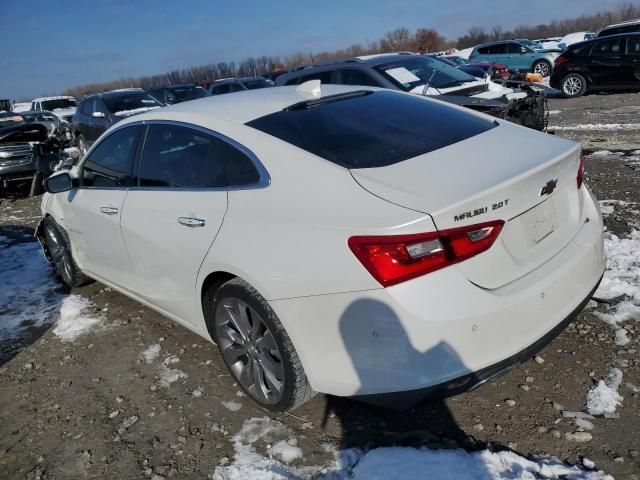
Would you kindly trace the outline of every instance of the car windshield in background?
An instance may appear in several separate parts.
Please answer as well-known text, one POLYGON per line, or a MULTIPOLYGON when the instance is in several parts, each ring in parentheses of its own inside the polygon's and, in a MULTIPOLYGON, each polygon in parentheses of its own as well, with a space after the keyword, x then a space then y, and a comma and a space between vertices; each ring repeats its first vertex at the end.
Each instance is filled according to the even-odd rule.
POLYGON ((543 49, 541 45, 529 40, 517 40, 518 43, 527 47, 534 50, 538 50, 543 49))
POLYGON ((435 88, 445 88, 457 86, 467 82, 472 82, 478 80, 458 69, 443 62, 427 56, 409 56, 393 62, 375 66, 374 68, 385 76, 404 91, 410 91, 419 86, 428 84, 435 88))
POLYGON ((144 111, 150 109, 162 107, 163 105, 150 95, 142 92, 126 93, 114 95, 104 95, 103 100, 108 110, 115 115, 124 116, 144 111))
POLYGON ((250 90, 270 87, 271 85, 266 79, 262 78, 256 78, 258 79, 244 80, 242 82, 246 88, 250 90))
POLYGON ((28 122, 46 121, 49 122, 57 122, 58 118, 55 115, 46 113, 24 113, 24 112, 20 114, 25 118, 25 120, 28 122))
POLYGON ((61 109, 67 109, 76 108, 77 104, 75 100, 71 99, 64 98, 62 99, 58 99, 46 100, 41 102, 42 109, 46 110, 53 111, 61 109))
POLYGON ((208 96, 210 95, 205 89, 199 86, 188 86, 186 87, 175 87, 170 90, 176 95, 174 96, 181 102, 201 98, 208 96))
POLYGON ((246 124, 343 167, 351 169, 383 167, 439 149, 482 133, 494 127, 495 123, 466 112, 417 96, 388 91, 358 91, 314 100, 306 107, 304 103, 251 121, 246 124))

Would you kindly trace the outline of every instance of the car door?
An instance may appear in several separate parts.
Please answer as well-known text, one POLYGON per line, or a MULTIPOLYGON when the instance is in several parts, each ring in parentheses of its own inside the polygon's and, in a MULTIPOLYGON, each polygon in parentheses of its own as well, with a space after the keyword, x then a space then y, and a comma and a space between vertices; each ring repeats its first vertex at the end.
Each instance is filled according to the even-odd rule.
POLYGON ((627 42, 626 53, 623 59, 623 67, 625 70, 625 83, 634 88, 640 87, 640 36, 631 36, 627 38, 627 42))
POLYGON ((509 42, 507 45, 507 56, 510 68, 521 70, 529 70, 531 67, 535 59, 531 50, 525 46, 517 42, 509 42))
POLYGON ((625 51, 625 39, 622 37, 610 38, 606 38, 597 42, 592 47, 589 53, 588 60, 590 75, 592 80, 595 85, 605 87, 609 87, 624 86, 626 77, 623 66, 623 55, 625 51))
POLYGON ((194 317, 194 291, 199 268, 216 237, 227 209, 227 176, 220 152, 220 139, 208 131, 182 124, 154 122, 148 126, 139 165, 138 184, 130 190, 125 202, 122 218, 122 232, 138 283, 138 294, 145 300, 183 321, 190 322, 194 317))
POLYGON ((91 275, 127 289, 134 289, 135 284, 130 261, 125 249, 120 227, 122 209, 131 181, 132 162, 142 126, 124 126, 111 133, 92 149, 79 168, 79 186, 66 197, 64 211, 64 220, 74 247, 74 255, 82 269, 91 275))
POLYGON ((366 86, 381 87, 382 85, 370 75, 370 74, 363 70, 351 68, 344 68, 337 71, 337 83, 343 85, 357 85, 366 86))
POLYGON ((499 63, 507 66, 510 68, 516 68, 513 62, 513 58, 510 58, 510 55, 508 51, 508 43, 497 43, 489 47, 489 58, 492 63, 499 63))

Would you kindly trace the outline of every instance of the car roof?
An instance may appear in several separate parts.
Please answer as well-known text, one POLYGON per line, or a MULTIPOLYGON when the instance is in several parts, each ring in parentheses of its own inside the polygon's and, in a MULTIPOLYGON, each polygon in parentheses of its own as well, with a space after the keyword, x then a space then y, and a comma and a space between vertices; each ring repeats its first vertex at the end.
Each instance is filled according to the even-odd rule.
POLYGON ((71 99, 75 100, 76 99, 72 96, 51 96, 47 97, 41 97, 35 98, 31 101, 33 102, 53 100, 64 99, 71 99))
POLYGON ((167 89, 178 88, 191 87, 195 87, 200 86, 194 83, 185 83, 181 84, 175 84, 160 86, 152 87, 147 90, 148 91, 152 90, 167 89))
MULTIPOLYGON (((298 86, 287 86, 264 89, 248 90, 226 95, 216 95, 186 102, 176 104, 132 117, 138 120, 151 120, 160 118, 165 114, 173 114, 178 113, 212 117, 242 124, 250 121, 282 110, 292 105, 303 101, 316 99, 331 95, 364 89, 362 87, 342 85, 321 85, 321 92, 319 96, 304 91, 298 86)), ((366 90, 377 90, 379 89, 367 87, 366 90)))
POLYGON ((105 92, 99 92, 88 95, 82 99, 83 101, 93 97, 106 97, 124 94, 127 93, 147 93, 143 89, 139 88, 126 88, 122 89, 118 89, 105 92))
POLYGON ((507 39, 509 40, 505 40, 493 41, 484 43, 476 45, 473 49, 477 48, 494 45, 494 44, 507 43, 517 43, 521 40, 515 39, 507 39))
POLYGON ((568 48, 571 49, 580 46, 601 41, 618 38, 631 36, 636 37, 640 37, 640 32, 628 32, 624 33, 609 35, 602 37, 597 37, 586 40, 569 45, 568 48))
POLYGON ((601 31, 606 30, 610 28, 612 28, 640 23, 640 18, 636 18, 636 19, 627 20, 619 23, 608 25, 602 28, 601 31))

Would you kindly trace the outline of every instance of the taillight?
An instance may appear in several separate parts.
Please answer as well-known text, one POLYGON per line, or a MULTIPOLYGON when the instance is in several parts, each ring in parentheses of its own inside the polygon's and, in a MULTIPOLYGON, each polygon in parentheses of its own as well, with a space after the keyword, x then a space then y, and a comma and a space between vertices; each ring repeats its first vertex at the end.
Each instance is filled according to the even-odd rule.
POLYGON ((554 64, 556 67, 568 61, 568 60, 565 56, 561 55, 555 59, 554 64))
POLYGON ((348 245, 361 263, 382 286, 387 287, 446 267, 470 258, 489 249, 495 241, 504 225, 504 221, 498 220, 480 224, 428 233, 387 236, 356 236, 349 238, 348 245))
POLYGON ((585 161, 585 157, 581 153, 580 157, 580 161, 579 168, 577 174, 577 185, 578 189, 580 189, 584 181, 585 161))

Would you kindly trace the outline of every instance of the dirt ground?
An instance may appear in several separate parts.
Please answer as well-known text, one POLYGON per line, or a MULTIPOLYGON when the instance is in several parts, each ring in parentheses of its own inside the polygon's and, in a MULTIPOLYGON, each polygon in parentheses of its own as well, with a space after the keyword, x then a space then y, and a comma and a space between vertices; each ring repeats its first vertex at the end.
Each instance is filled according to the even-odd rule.
MULTIPOLYGON (((438 402, 424 403, 408 412, 391 412, 347 400, 320 395, 290 414, 270 416, 242 396, 225 369, 215 346, 149 309, 97 283, 75 290, 95 304, 94 311, 102 317, 101 326, 71 342, 61 342, 48 327, 35 328, 22 338, 0 346, 0 436, 0 479, 137 478, 209 479, 217 466, 233 460, 235 449, 231 439, 247 418, 269 416, 282 422, 298 436, 306 464, 322 463, 328 454, 324 444, 365 448, 382 445, 425 445, 435 448, 508 448, 525 455, 552 455, 576 464, 585 456, 617 479, 640 479, 640 394, 623 385, 619 391, 625 398, 618 418, 595 418, 591 441, 580 443, 565 439, 564 433, 577 431, 573 422, 561 415, 561 410, 583 411, 587 392, 596 380, 606 377, 611 365, 622 369, 625 382, 640 385, 640 323, 626 325, 630 343, 622 347, 616 345, 612 328, 593 315, 593 308, 585 310, 572 325, 533 359, 469 393, 438 402), (162 359, 172 356, 180 361, 167 361, 187 375, 167 387, 162 386, 160 371, 162 359), (159 343, 161 347, 160 359, 149 363, 140 355, 148 346, 159 343)), ((587 151, 601 150, 624 151, 621 155, 598 154, 587 157, 587 181, 598 198, 640 203, 640 167, 634 168, 632 151, 640 148, 640 130, 562 130, 556 134, 581 141, 587 151)), ((635 123, 640 111, 640 94, 592 95, 572 100, 550 99, 551 125, 569 127, 582 124, 635 123)), ((0 234, 13 240, 2 249, 30 241, 27 236, 38 221, 38 198, 0 203, 0 234)), ((639 208, 618 208, 606 218, 607 228, 621 235, 640 225, 639 208)))

